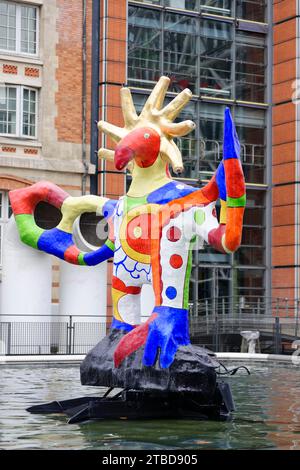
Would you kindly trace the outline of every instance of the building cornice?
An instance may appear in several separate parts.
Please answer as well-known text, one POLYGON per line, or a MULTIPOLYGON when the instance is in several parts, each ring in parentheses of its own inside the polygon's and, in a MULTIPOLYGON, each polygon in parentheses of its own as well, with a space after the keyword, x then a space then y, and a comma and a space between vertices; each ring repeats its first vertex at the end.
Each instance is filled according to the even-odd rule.
MULTIPOLYGON (((40 171, 42 170, 46 171, 55 172, 71 173, 76 174, 82 174, 86 172, 86 170, 81 162, 77 160, 62 160, 38 158, 27 157, 9 156, 0 155, 0 167, 17 168, 28 169, 40 171)), ((95 174, 95 165, 88 164, 88 174, 95 174)))

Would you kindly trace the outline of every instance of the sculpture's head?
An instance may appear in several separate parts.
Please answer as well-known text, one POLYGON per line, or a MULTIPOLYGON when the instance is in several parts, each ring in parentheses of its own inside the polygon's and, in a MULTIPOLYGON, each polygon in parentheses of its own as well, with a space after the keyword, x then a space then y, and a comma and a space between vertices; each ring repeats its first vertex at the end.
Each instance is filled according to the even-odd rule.
POLYGON ((136 112, 129 88, 121 88, 121 98, 122 110, 125 124, 123 128, 118 127, 103 121, 99 122, 98 127, 112 139, 117 145, 114 151, 102 148, 99 151, 99 157, 114 161, 115 167, 120 171, 128 166, 131 170, 136 165, 141 168, 149 168, 159 160, 164 163, 167 171, 169 163, 176 174, 180 174, 183 170, 182 155, 172 138, 186 135, 195 128, 195 124, 189 120, 178 123, 173 122, 192 97, 192 92, 186 88, 167 105, 162 107, 170 81, 169 77, 161 77, 146 102, 139 116, 136 112))

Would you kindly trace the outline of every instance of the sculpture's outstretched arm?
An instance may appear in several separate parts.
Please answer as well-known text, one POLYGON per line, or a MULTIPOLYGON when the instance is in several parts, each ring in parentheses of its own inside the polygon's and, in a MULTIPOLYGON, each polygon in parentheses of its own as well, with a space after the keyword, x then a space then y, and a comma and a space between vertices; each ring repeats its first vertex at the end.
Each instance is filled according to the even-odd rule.
POLYGON ((243 220, 244 211, 246 203, 246 197, 245 182, 242 168, 240 160, 240 146, 236 130, 228 107, 225 112, 223 152, 223 159, 210 183, 201 192, 211 201, 216 200, 219 196, 221 203, 221 208, 220 223, 218 227, 208 231, 207 238, 208 243, 219 251, 225 253, 231 253, 237 250, 241 243, 243 220))
POLYGON ((9 193, 12 208, 20 236, 21 241, 32 247, 53 255, 70 263, 80 265, 95 265, 112 257, 114 252, 114 246, 112 224, 112 220, 114 208, 117 201, 110 200, 106 198, 91 195, 78 197, 73 197, 52 183, 43 181, 26 188, 14 190, 9 193), (94 251, 86 253, 78 249, 72 236, 74 220, 84 212, 94 212, 105 217, 108 221, 110 227, 109 236, 104 245, 94 251), (42 229, 36 223, 34 217, 34 211, 37 204, 42 201, 47 202, 60 210, 62 214, 62 218, 58 226, 49 230, 42 229))

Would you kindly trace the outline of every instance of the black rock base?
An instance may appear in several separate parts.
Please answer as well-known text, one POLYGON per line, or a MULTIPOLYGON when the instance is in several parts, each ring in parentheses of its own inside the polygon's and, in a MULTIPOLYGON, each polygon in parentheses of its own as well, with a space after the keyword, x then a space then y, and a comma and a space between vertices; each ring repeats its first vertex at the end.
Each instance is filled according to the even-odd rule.
POLYGON ((82 397, 75 399, 61 401, 57 401, 28 408, 27 411, 38 414, 63 413, 69 417, 68 423, 73 424, 89 420, 102 420, 123 419, 134 420, 157 419, 190 419, 205 420, 209 419, 218 420, 222 420, 229 419, 234 408, 231 392, 228 384, 222 382, 217 384, 213 396, 207 401, 203 400, 203 395, 195 392, 159 392, 144 390, 125 390, 110 398, 107 397, 111 389, 102 397, 82 397))
POLYGON ((87 355, 81 365, 81 384, 86 385, 112 387, 137 390, 179 392, 196 392, 206 401, 213 397, 216 391, 216 368, 220 366, 213 354, 203 348, 194 345, 182 346, 178 348, 174 361, 170 367, 166 369, 159 368, 159 357, 153 367, 142 366, 144 346, 126 358, 117 369, 114 365, 113 356, 115 349, 125 332, 121 330, 114 329, 97 344, 87 355))

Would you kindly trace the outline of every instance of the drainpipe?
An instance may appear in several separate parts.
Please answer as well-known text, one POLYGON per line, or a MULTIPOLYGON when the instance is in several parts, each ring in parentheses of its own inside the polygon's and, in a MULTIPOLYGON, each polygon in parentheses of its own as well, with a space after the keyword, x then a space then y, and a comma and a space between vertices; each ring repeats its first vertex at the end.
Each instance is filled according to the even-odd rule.
POLYGON ((90 155, 90 162, 96 167, 95 174, 90 176, 90 193, 98 195, 98 158, 97 154, 98 146, 98 134, 97 123, 99 119, 99 71, 100 49, 100 0, 93 0, 92 5, 92 42, 91 65, 92 70, 91 85, 91 132, 90 155))
POLYGON ((82 185, 81 189, 82 195, 86 195, 86 182, 88 174, 88 166, 86 150, 86 115, 87 93, 87 81, 86 77, 87 73, 87 56, 86 33, 86 0, 82 0, 82 160, 83 166, 82 185))

